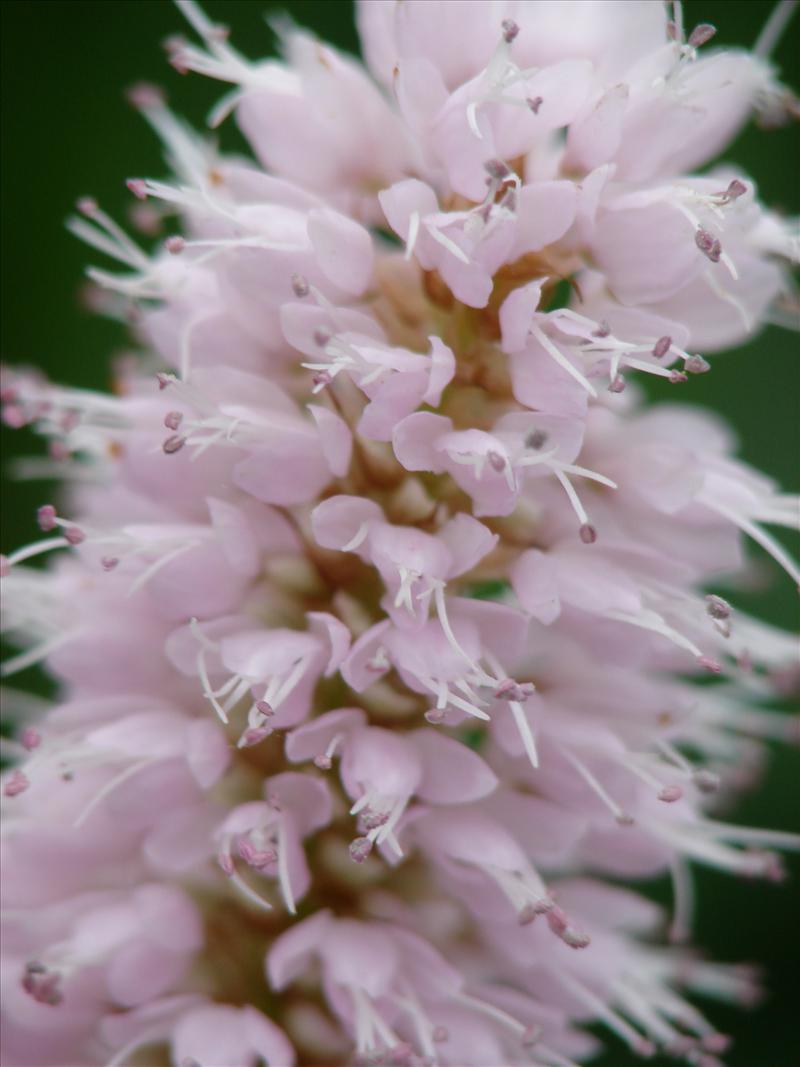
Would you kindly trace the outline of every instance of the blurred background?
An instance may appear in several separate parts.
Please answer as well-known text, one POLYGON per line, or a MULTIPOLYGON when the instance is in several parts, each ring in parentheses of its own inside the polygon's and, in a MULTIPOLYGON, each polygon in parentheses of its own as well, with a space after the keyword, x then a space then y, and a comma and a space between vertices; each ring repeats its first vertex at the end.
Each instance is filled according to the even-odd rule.
MULTIPOLYGON (((165 172, 154 137, 123 99, 124 88, 143 79, 164 86, 174 108, 199 127, 223 88, 196 75, 181 77, 168 66, 159 44, 169 35, 186 30, 176 9, 166 0, 2 0, 2 312, 0 316, 0 357, 6 362, 38 365, 55 379, 77 386, 106 388, 111 355, 126 348, 122 327, 84 311, 79 298, 85 266, 98 258, 65 231, 64 222, 79 195, 94 195, 117 220, 125 220, 132 199, 123 182, 129 176, 162 176, 165 172)), ((720 1029, 734 1035, 736 1043, 726 1062, 731 1067, 788 1067, 800 1063, 799 870, 795 862, 792 882, 779 886, 740 881, 711 872, 699 871, 697 943, 715 959, 763 961, 771 998, 753 1014, 709 1003, 703 1006, 720 1029)), ((794 491, 800 489, 800 356, 796 336, 770 327, 745 347, 713 360, 712 373, 692 380, 679 397, 722 412, 740 434, 740 455, 794 491)), ((343 49, 358 51, 351 0, 217 0, 204 4, 209 16, 231 27, 233 43, 251 59, 270 53, 275 42, 263 16, 281 11, 343 49)), ((793 215, 800 209, 800 132, 796 126, 775 131, 747 130, 725 155, 754 177, 765 202, 793 215)), ((797 830, 800 823, 800 753, 796 750, 775 751, 768 780, 730 815, 741 823, 797 830)), ((34 509, 53 495, 47 483, 9 481, 8 466, 13 457, 40 451, 31 435, 3 430, 3 500, 1 546, 6 552, 37 537, 34 509)), ((763 0, 687 0, 684 6, 687 27, 706 21, 717 26, 719 44, 750 46, 773 5, 763 0)), ((797 629, 797 595, 790 582, 763 558, 764 587, 736 596, 736 603, 772 622, 797 629)), ((800 51, 800 12, 774 56, 785 81, 797 88, 800 51)), ((612 1045, 597 1067, 624 1067, 634 1062, 620 1045, 612 1045)), ((219 133, 224 148, 245 149, 231 121, 219 133)), ((652 396, 676 399, 671 389, 650 378, 652 396)))

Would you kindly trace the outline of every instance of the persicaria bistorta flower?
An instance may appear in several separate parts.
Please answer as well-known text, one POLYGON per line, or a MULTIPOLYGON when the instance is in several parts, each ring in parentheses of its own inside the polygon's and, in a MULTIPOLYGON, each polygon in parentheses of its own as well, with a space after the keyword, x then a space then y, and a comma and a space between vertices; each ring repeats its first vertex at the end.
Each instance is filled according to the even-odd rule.
POLYGON ((3 602, 13 653, 6 675, 40 664, 59 684, 52 702, 9 689, 4 796, 4 1056, 10 1067, 169 1062, 176 1067, 291 1067, 295 1064, 576 1067, 598 1050, 589 1022, 645 1058, 661 1052, 694 1067, 718 1067, 729 1041, 689 999, 693 991, 748 1005, 760 996, 753 969, 705 961, 691 950, 694 865, 778 881, 797 836, 723 822, 715 805, 758 775, 764 741, 797 735, 791 719, 762 705, 798 677, 792 638, 738 609, 733 579, 747 573, 746 542, 758 544, 796 585, 800 572, 774 528, 797 525, 798 501, 737 459, 729 430, 707 411, 677 404, 720 351, 797 312, 789 267, 799 252, 795 224, 761 204, 751 177, 713 162, 755 111, 772 123, 798 109, 769 58, 792 6, 777 4, 752 52, 716 49, 712 25, 684 26, 681 4, 647 0, 360 0, 358 16, 365 66, 288 22, 279 25, 281 59, 250 62, 192 0, 177 0, 192 34, 168 42, 171 65, 227 84, 210 125, 235 115, 255 158, 229 157, 180 121, 157 88, 137 85, 129 98, 162 141, 172 176, 129 178, 143 233, 134 239, 92 199, 82 198, 69 225, 103 262, 89 271, 98 309, 130 321, 141 357, 118 364, 113 396, 54 385, 33 369, 6 369, 1 387, 5 422, 39 431, 65 490, 37 510, 41 538, 2 557, 3 602), (666 913, 630 886, 658 874, 670 877, 674 902, 666 913), (644 374, 661 399, 644 402, 644 374))

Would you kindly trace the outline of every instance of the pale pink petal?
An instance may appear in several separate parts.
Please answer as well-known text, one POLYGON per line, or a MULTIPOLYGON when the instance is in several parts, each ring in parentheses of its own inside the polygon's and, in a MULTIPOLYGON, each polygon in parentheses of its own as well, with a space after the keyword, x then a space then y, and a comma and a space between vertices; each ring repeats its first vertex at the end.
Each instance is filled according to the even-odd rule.
MULTIPOLYGON (((356 538, 362 527, 368 524, 383 521, 384 516, 380 506, 368 498, 341 495, 331 497, 316 506, 311 515, 312 529, 316 542, 324 548, 341 550, 356 538)), ((358 545, 352 550, 357 551, 358 545)))
POLYGON ((465 803, 480 799, 493 791, 497 785, 497 778, 486 762, 466 745, 431 728, 413 731, 409 738, 422 759, 422 777, 416 791, 420 798, 435 804, 465 803))
POLYGON ((206 790, 216 783, 225 771, 230 761, 232 753, 224 733, 215 722, 209 719, 192 722, 186 732, 186 758, 191 772, 200 787, 206 790))
POLYGON ((434 448, 439 438, 452 430, 452 422, 448 418, 428 412, 419 412, 409 416, 396 426, 392 439, 394 451, 399 462, 409 471, 426 470, 439 472, 444 468, 441 454, 434 448))
POLYGON ((308 216, 308 233, 319 263, 326 276, 341 289, 356 295, 363 293, 370 281, 373 263, 372 241, 367 230, 349 218, 332 210, 325 208, 311 211, 308 216))
POLYGON ((348 685, 357 692, 363 692, 373 684, 389 669, 389 665, 377 662, 376 657, 382 646, 383 641, 391 628, 390 620, 384 619, 363 633, 354 643, 341 667, 341 673, 348 685))
POLYGON ((263 789, 270 803, 277 807, 277 810, 291 816, 298 834, 303 837, 328 824, 332 815, 332 799, 327 781, 304 774, 288 771, 268 778, 263 789))
POLYGON ((338 477, 344 476, 349 468, 352 449, 352 437, 349 427, 338 414, 318 405, 309 404, 308 408, 317 425, 319 433, 319 441, 325 461, 331 473, 338 477))
POLYGON ((252 526, 243 510, 225 501, 216 498, 208 497, 207 503, 213 527, 228 562, 232 569, 248 577, 253 577, 259 570, 261 559, 257 538, 252 526))
POLYGON ((619 84, 607 90, 587 114, 571 124, 567 138, 567 155, 568 165, 588 172, 614 159, 621 141, 624 117, 629 97, 629 90, 626 84, 619 84))
POLYGON ((550 624, 560 615, 561 609, 557 571, 555 564, 548 556, 538 550, 533 549, 524 553, 515 561, 510 571, 510 578, 515 592, 524 608, 543 623, 550 624))
POLYGON ((576 214, 578 201, 578 189, 574 183, 567 181, 533 183, 522 187, 518 195, 518 212, 515 230, 514 256, 520 256, 528 252, 540 250, 564 235, 573 223, 576 214))
POLYGON ((354 728, 365 725, 366 717, 364 712, 357 708, 344 708, 328 712, 292 730, 286 741, 286 755, 293 762, 302 762, 323 754, 333 738, 340 734, 346 737, 354 728))
POLYGON ((513 290, 501 305, 499 317, 503 350, 507 353, 515 353, 523 350, 528 342, 528 336, 533 319, 541 298, 542 281, 534 281, 513 290))
POLYGON ((326 909, 313 914, 308 918, 292 925, 274 941, 267 955, 267 975, 273 989, 282 990, 305 971, 312 956, 319 952, 332 926, 331 915, 326 909))
POLYGON ((494 548, 498 541, 498 536, 494 534, 482 523, 465 513, 459 513, 447 521, 437 533, 437 538, 443 542, 449 550, 452 560, 448 576, 453 577, 463 574, 471 569, 494 548))
POLYGON ((328 643, 330 651, 330 657, 324 671, 326 677, 332 676, 337 670, 349 651, 351 639, 350 631, 339 619, 327 612, 308 612, 307 617, 311 624, 310 631, 328 643))

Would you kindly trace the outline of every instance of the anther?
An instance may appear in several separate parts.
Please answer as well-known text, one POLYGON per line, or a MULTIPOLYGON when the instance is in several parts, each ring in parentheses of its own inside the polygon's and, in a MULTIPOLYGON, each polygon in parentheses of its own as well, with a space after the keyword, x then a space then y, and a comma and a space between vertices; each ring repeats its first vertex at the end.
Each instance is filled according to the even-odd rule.
POLYGON ((373 844, 367 837, 358 837, 351 842, 349 846, 349 853, 352 860, 357 863, 363 863, 371 853, 373 844))
POLYGON ((717 31, 713 25, 706 23, 700 23, 692 31, 688 39, 689 46, 693 48, 697 48, 702 46, 714 37, 717 31))
POLYGON ((141 110, 145 110, 163 106, 166 101, 163 91, 153 84, 142 82, 129 87, 125 93, 126 100, 134 107, 141 110))
POLYGON ((712 794, 717 792, 720 787, 721 781, 718 775, 706 769, 700 769, 694 773, 693 778, 694 783, 699 790, 705 794, 712 794))
POLYGON ((160 372, 156 374, 156 378, 159 390, 162 391, 172 384, 173 379, 170 375, 160 372))
POLYGON ((701 1044, 706 1051, 714 1053, 724 1053, 729 1050, 731 1043, 730 1036, 720 1033, 705 1034, 701 1039, 701 1044))
POLYGON ((570 926, 566 915, 560 907, 556 907, 547 912, 547 922, 553 932, 571 948, 579 949, 587 947, 591 939, 587 934, 575 930, 570 926))
POLYGON ((313 339, 316 345, 323 348, 331 340, 332 336, 331 330, 324 326, 317 326, 313 332, 313 339))
POLYGON ((680 384, 688 381, 688 376, 683 372, 675 370, 671 372, 668 379, 671 384, 680 384))
POLYGON ((263 868, 276 861, 278 857, 276 852, 273 848, 263 849, 257 849, 251 842, 246 839, 240 839, 237 843, 237 850, 240 856, 248 865, 257 869, 263 868))
POLYGON ((525 439, 525 446, 534 450, 539 450, 548 442, 548 434, 542 430, 533 430, 525 439))
POLYGON ((129 191, 139 200, 143 201, 147 199, 147 185, 145 180, 140 178, 132 178, 126 180, 125 184, 129 191))
POLYGON ((108 556, 101 557, 101 565, 104 571, 109 572, 113 570, 118 566, 120 561, 118 557, 108 556))
POLYGON ((615 818, 615 820, 619 826, 630 826, 635 825, 635 820, 633 816, 628 813, 623 811, 618 814, 615 818))
POLYGON ((324 754, 315 755, 313 762, 319 769, 327 771, 331 769, 332 765, 332 761, 330 757, 324 754))
POLYGON ((502 24, 503 38, 505 42, 509 44, 512 43, 519 33, 519 25, 512 19, 503 19, 502 24))
POLYGON ((320 388, 329 385, 333 380, 332 375, 327 371, 322 370, 314 373, 312 377, 312 381, 313 385, 320 388))
POLYGON ((713 674, 718 674, 722 672, 722 667, 720 663, 710 657, 704 656, 700 656, 697 661, 699 666, 713 674))
POLYGON ((652 354, 655 358, 662 359, 669 351, 672 344, 672 338, 669 336, 663 336, 657 340, 652 350, 652 354))
POLYGON ((526 102, 529 108, 534 114, 538 114, 541 106, 544 101, 541 95, 533 98, 526 98, 526 102))
POLYGON ((10 574, 11 570, 11 565, 9 561, 7 556, 3 554, 4 555, 0 555, 0 577, 6 577, 10 574))
POLYGON ((76 546, 84 542, 86 538, 85 532, 78 526, 73 525, 65 528, 64 531, 64 536, 68 543, 73 546, 76 546))
POLYGON ((709 616, 716 620, 725 620, 729 618, 732 612, 731 606, 726 600, 716 595, 710 594, 705 597, 706 603, 706 611, 709 616))
POLYGON ((93 197, 82 197, 77 202, 76 207, 80 213, 88 217, 92 217, 98 210, 98 203, 93 197))
POLYGON ((255 708, 260 714, 266 718, 268 718, 274 715, 274 710, 270 704, 265 700, 260 700, 255 703, 255 708))
POLYGON ((179 451, 185 444, 186 438, 178 434, 174 434, 167 438, 162 445, 162 449, 165 454, 170 455, 179 451))
POLYGON ((498 686, 494 693, 495 699, 500 699, 517 702, 521 702, 525 700, 535 692, 535 687, 531 682, 520 683, 511 678, 505 678, 498 686))
POLYGON ((426 721, 433 725, 441 724, 444 720, 445 714, 443 709, 434 708, 428 710, 423 714, 426 721))
POLYGON ((506 181, 511 175, 511 169, 501 160, 495 158, 484 163, 484 168, 491 178, 500 181, 506 181))
POLYGON ((663 802, 670 803, 676 802, 682 798, 683 794, 682 788, 677 783, 663 787, 658 794, 658 799, 663 802))
POLYGON ((270 727, 262 726, 256 727, 247 727, 241 735, 237 744, 237 748, 245 748, 254 746, 262 741, 274 732, 270 727))
POLYGON ((686 359, 684 365, 684 370, 692 374, 700 374, 708 372, 710 368, 709 362, 699 355, 695 354, 686 359))
POLYGON ((364 830, 369 831, 373 830, 385 825, 388 821, 389 817, 388 813, 384 812, 372 812, 368 810, 361 814, 360 819, 360 823, 364 830))
POLYGON ((601 320, 598 324, 598 326, 596 330, 592 332, 591 336, 597 338, 605 338, 611 335, 611 328, 607 321, 601 320))
POLYGON ((31 751, 39 746, 42 740, 40 732, 32 727, 26 727, 22 732, 20 738, 21 743, 27 751, 31 751))
POLYGON ((432 1035, 432 1038, 435 1043, 442 1043, 448 1040, 449 1036, 449 1031, 445 1026, 439 1025, 434 1028, 432 1035))
POLYGON ((728 202, 738 199, 747 192, 747 186, 740 179, 732 179, 724 193, 720 194, 721 198, 728 202))
POLYGON ((23 989, 37 1002, 51 1006, 56 1006, 62 1002, 63 995, 58 987, 62 977, 56 972, 50 972, 44 965, 37 961, 30 961, 26 966, 21 982, 23 989))
POLYGON ((721 244, 718 239, 702 227, 698 227, 695 233, 695 243, 698 249, 712 262, 719 262, 722 252, 721 244))
POLYGON ((168 252, 173 255, 178 255, 184 250, 186 242, 184 238, 180 235, 173 235, 164 240, 165 247, 168 252))
POLYGON ((583 544, 594 544, 597 539, 597 532, 595 527, 589 523, 585 523, 580 526, 579 533, 580 539, 583 544))
POLYGON ((623 392, 626 386, 625 378, 621 374, 617 374, 613 380, 610 383, 607 390, 612 393, 618 394, 623 392))
POLYGON ((298 298, 303 298, 309 295, 310 291, 310 287, 306 278, 298 273, 294 273, 291 277, 291 284, 293 291, 298 298))
POLYGON ((58 461, 62 461, 68 458, 70 454, 69 448, 65 444, 64 442, 53 440, 48 444, 48 453, 51 459, 58 461))
POLYGON ((183 417, 182 413, 178 411, 169 411, 164 417, 163 423, 165 427, 174 431, 177 431, 182 421, 183 417))
POLYGON ((49 532, 55 529, 57 525, 56 519, 57 515, 56 509, 53 505, 47 504, 38 508, 37 513, 37 522, 40 529, 44 532, 49 532))
POLYGON ((489 451, 487 456, 489 463, 493 470, 499 473, 505 469, 506 463, 505 457, 496 451, 489 451))
POLYGON ((18 769, 12 771, 3 789, 4 796, 11 798, 15 797, 23 792, 29 787, 30 783, 26 775, 18 769))

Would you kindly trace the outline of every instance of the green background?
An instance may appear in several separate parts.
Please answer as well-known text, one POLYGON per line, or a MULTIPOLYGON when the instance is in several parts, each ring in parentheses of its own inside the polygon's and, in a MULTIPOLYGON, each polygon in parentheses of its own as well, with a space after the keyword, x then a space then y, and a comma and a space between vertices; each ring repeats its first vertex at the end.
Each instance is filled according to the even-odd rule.
MULTIPOLYGON (((64 231, 63 223, 77 197, 90 193, 120 220, 132 202, 124 178, 165 173, 154 137, 123 100, 122 89, 141 79, 164 85, 175 108, 199 126, 222 87, 192 74, 182 78, 167 65, 159 45, 169 34, 185 31, 179 13, 165 0, 2 0, 3 267, 0 354, 5 361, 44 367, 53 378, 76 385, 106 387, 110 354, 125 348, 120 327, 82 311, 76 298, 86 264, 94 255, 64 231)), ((800 1062, 800 919, 798 915, 798 865, 794 863, 794 883, 775 887, 700 871, 698 941, 718 960, 763 960, 769 974, 770 1000, 753 1015, 707 1004, 709 1016, 737 1040, 726 1062, 731 1067, 790 1067, 800 1062)), ((770 327, 745 348, 715 360, 711 374, 692 380, 680 396, 724 412, 740 433, 741 456, 797 491, 800 448, 800 382, 796 337, 770 327)), ((256 0, 220 0, 204 5, 209 15, 231 26, 234 43, 251 58, 267 54, 273 41, 262 17, 266 11, 288 10, 294 19, 337 45, 355 51, 357 43, 350 0, 299 0, 279 4, 256 0)), ((769 132, 749 128, 727 154, 754 177, 766 202, 797 214, 800 141, 797 126, 769 132)), ((734 815, 741 823, 798 829, 800 756, 796 750, 777 751, 765 787, 743 800, 734 815)), ((759 0, 687 0, 686 25, 707 21, 717 25, 719 43, 751 45, 772 6, 759 0)), ((1 544, 5 552, 37 536, 33 510, 51 495, 47 485, 4 483, 1 544)), ((796 628, 798 599, 789 582, 766 564, 774 580, 769 592, 736 601, 769 620, 796 628)), ((795 18, 776 55, 786 81, 797 84, 800 18, 795 18)), ((4 458, 37 450, 29 435, 3 430, 4 458)), ((610 1041, 611 1051, 597 1065, 623 1067, 632 1062, 626 1051, 610 1041)), ((222 132, 222 145, 242 147, 232 122, 222 132)), ((652 395, 675 396, 656 383, 652 395)))

